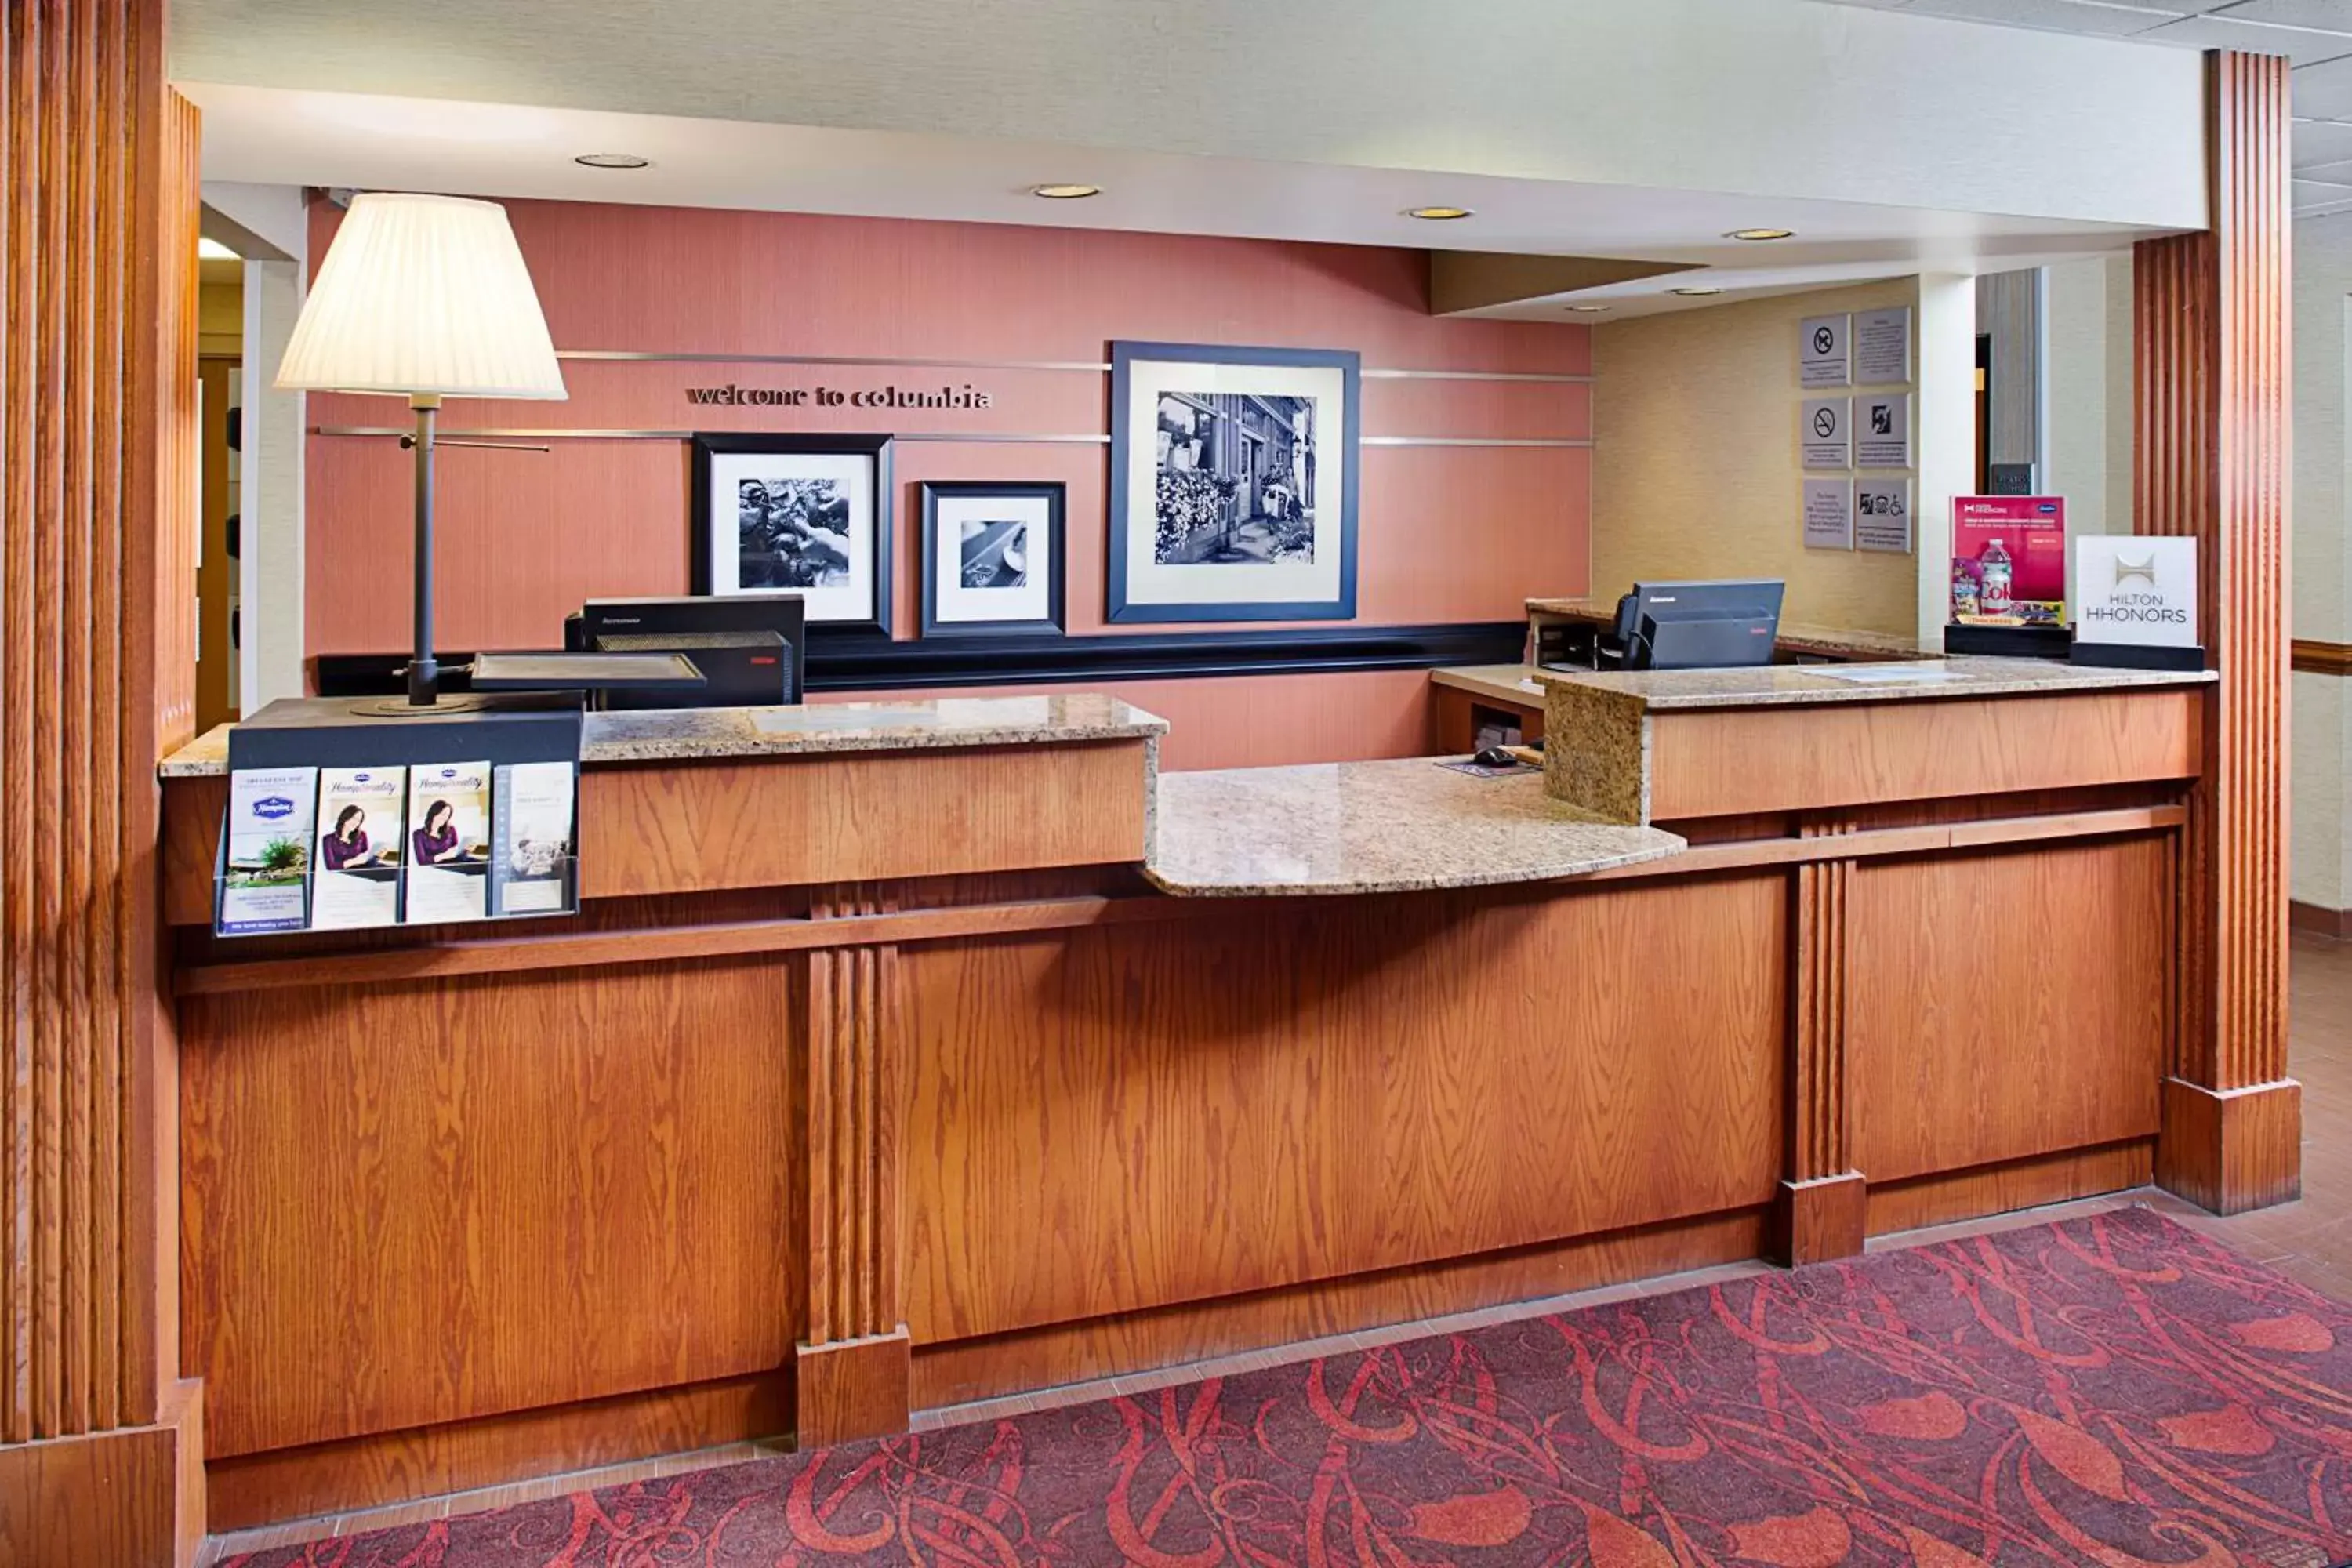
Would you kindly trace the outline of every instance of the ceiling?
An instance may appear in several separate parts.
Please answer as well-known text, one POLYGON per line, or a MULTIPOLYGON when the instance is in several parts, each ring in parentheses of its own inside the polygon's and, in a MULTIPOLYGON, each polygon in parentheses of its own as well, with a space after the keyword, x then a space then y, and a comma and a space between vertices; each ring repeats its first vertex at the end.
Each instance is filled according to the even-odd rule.
POLYGON ((1475 313, 1561 321, 1570 304, 1601 304, 1612 318, 1923 271, 1986 272, 2114 251, 2203 220, 2193 68, 2174 51, 1878 16, 1803 0, 1480 0, 1476 27, 1429 0, 422 0, 370 7, 339 0, 174 0, 171 75, 204 111, 205 179, 1170 232, 1633 261, 1708 272, 1595 282, 1481 307, 1475 313), (1790 91, 1824 70, 1878 84, 1875 93, 1790 91), (1082 202, 1041 202, 1031 186, 1083 180, 1105 191, 1082 202), (652 167, 618 173, 577 166, 581 153, 638 153, 652 167), (1437 225, 1405 216, 1423 204, 1473 207, 1474 220, 1437 225), (1767 226, 1797 230, 1785 244, 1738 244, 1727 231, 1767 226), (1669 291, 1698 281, 1721 291, 1701 300, 1669 291))
POLYGON ((2218 47, 2285 55, 2294 61, 2294 205, 2298 217, 2352 211, 2352 0, 1827 0, 1833 4, 2086 36, 2117 37, 2199 50, 2218 47))

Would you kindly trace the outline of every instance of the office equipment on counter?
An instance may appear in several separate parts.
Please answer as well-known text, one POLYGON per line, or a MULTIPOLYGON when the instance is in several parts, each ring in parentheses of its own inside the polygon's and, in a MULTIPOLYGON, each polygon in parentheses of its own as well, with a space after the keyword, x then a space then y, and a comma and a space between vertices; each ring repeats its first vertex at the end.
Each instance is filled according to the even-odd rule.
POLYGON ((805 609, 802 596, 793 592, 726 595, 590 600, 565 625, 567 648, 635 654, 671 651, 691 658, 708 685, 689 696, 660 698, 618 690, 608 692, 600 705, 609 709, 681 706, 775 706, 802 701, 805 647, 805 609))
POLYGON ((1626 669, 1680 669, 1763 666, 1772 663, 1785 585, 1781 580, 1751 579, 1639 583, 1620 600, 1615 630, 1626 669))
POLYGON ((680 652, 585 652, 478 655, 469 669, 472 689, 480 692, 583 692, 601 697, 615 692, 655 695, 657 706, 676 706, 700 694, 709 684, 699 667, 680 652))

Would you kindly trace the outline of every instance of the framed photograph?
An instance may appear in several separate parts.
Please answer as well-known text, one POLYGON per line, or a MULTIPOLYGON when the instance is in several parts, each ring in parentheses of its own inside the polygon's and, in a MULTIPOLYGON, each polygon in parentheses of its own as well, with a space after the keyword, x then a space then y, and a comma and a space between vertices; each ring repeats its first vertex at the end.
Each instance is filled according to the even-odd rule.
POLYGON ((891 437, 886 435, 757 435, 698 434, 692 437, 692 587, 695 594, 719 595, 789 589, 803 595, 807 623, 887 632, 891 629, 891 437))
POLYGON ((1354 352, 1117 342, 1112 345, 1112 470, 1107 615, 1110 622, 1350 619, 1355 616, 1360 362, 1354 352))
POLYGON ((1064 632, 1065 487, 1058 483, 926 482, 921 488, 922 635, 1064 632))

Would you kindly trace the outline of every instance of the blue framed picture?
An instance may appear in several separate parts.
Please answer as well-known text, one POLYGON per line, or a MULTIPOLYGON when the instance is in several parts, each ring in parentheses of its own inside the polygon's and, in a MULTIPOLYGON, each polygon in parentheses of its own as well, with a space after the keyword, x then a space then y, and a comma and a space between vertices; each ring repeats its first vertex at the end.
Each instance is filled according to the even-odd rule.
POLYGON ((1360 366, 1354 352, 1115 342, 1112 345, 1110 536, 1106 555, 1108 622, 1349 619, 1355 616, 1360 366))

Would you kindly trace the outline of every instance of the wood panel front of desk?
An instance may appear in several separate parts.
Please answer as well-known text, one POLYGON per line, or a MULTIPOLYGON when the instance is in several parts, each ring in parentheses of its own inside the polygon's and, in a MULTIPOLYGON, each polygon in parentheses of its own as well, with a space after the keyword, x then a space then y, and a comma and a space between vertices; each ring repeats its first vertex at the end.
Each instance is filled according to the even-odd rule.
MULTIPOLYGON (((992 757, 1029 797, 1070 800, 1027 847, 996 837, 961 866, 718 891, 677 884, 748 864, 740 836, 582 829, 641 889, 555 924, 243 947, 182 933, 184 1342, 189 1373, 204 1376, 215 1527, 297 1517, 796 1429, 803 1444, 904 1429, 911 1410, 1775 1252, 1851 1253, 1874 1230, 2145 1182, 2158 1135, 2179 780, 2195 763, 2195 695, 2134 779, 1694 818, 1686 856, 1572 882, 1433 893, 1291 900, 1169 899, 1142 883, 1141 743, 992 757)), ((725 799, 738 815, 860 784, 856 759, 835 759, 830 783, 792 761, 639 783, 640 798, 725 799)), ((925 837, 920 816, 868 790, 859 845, 925 837)), ((908 801, 948 800, 954 752, 899 774, 908 801)))

